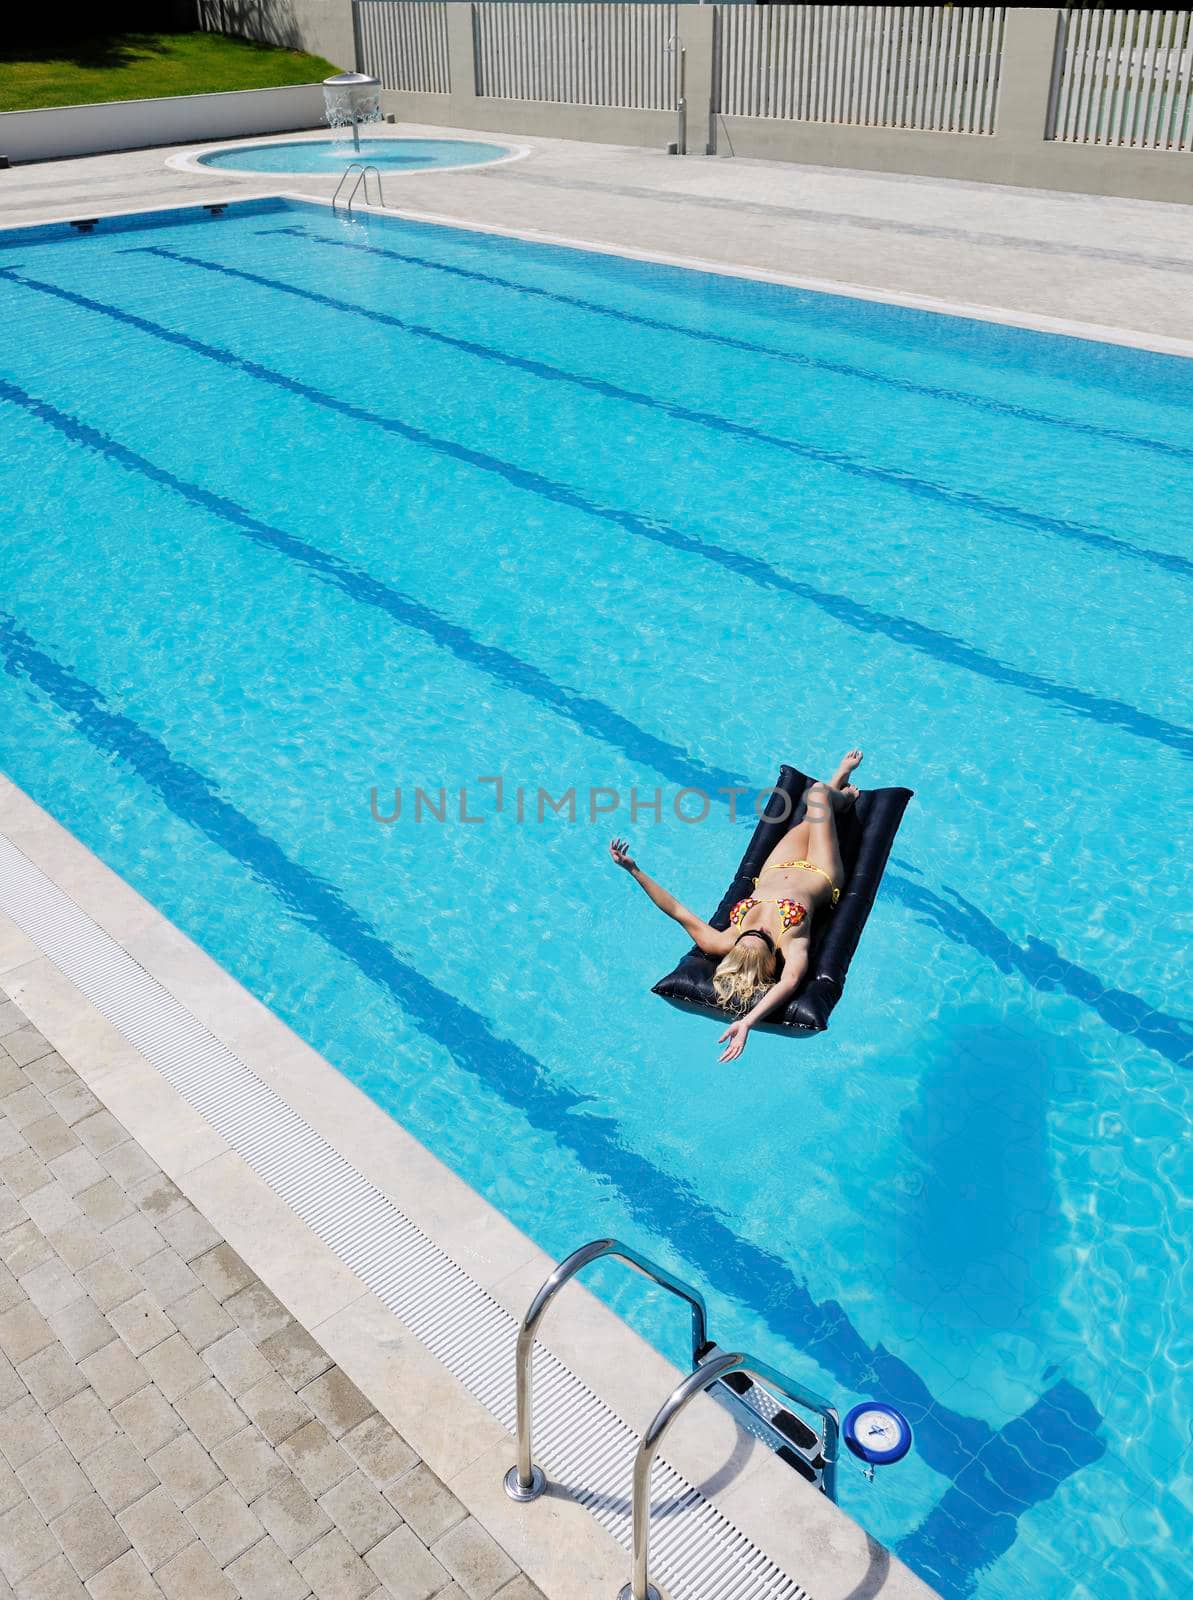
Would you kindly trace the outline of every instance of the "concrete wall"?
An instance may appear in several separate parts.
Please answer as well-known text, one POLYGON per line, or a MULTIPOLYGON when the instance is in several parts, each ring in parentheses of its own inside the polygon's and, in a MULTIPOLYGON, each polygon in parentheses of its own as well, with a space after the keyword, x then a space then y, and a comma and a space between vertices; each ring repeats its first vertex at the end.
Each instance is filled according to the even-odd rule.
POLYGON ((0 152, 12 161, 34 161, 164 144, 225 139, 312 128, 322 124, 324 107, 322 86, 311 84, 277 88, 0 113, 0 152))
POLYGON ((382 109, 400 121, 471 130, 580 140, 596 143, 664 148, 675 137, 676 117, 674 112, 554 104, 550 102, 502 100, 492 98, 386 92, 381 95, 382 109))
POLYGON ((355 65, 351 0, 197 0, 198 26, 206 31, 225 33, 301 50, 324 57, 340 69, 352 69, 355 65))
MULTIPOLYGON (((686 51, 688 151, 941 177, 1071 191, 1193 203, 1193 153, 1065 144, 1044 138, 1060 12, 1054 7, 1009 7, 1007 13, 996 133, 988 137, 757 118, 725 118, 717 111, 715 6, 684 6, 680 26, 686 51)), ((383 107, 402 120, 471 129, 663 148, 675 138, 676 118, 670 113, 548 102, 481 98, 476 95, 472 8, 468 0, 453 0, 448 6, 451 93, 440 95, 386 92, 383 107)), ((198 0, 204 25, 315 51, 344 66, 368 65, 355 60, 350 0, 198 0)))

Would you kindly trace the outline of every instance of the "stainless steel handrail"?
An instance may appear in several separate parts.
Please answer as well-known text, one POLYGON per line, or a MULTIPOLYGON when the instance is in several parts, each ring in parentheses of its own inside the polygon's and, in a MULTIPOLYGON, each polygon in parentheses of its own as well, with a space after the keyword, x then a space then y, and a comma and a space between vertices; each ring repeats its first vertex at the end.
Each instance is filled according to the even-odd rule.
POLYGON ((363 172, 363 164, 359 162, 353 162, 346 167, 337 186, 332 198, 332 208, 334 209, 339 198, 341 190, 351 174, 355 171, 359 174, 363 172))
POLYGON ((607 1255, 623 1261, 688 1303, 691 1309, 693 1366, 699 1362, 707 1344, 707 1314, 704 1299, 696 1290, 647 1257, 614 1238, 602 1238, 582 1246, 557 1265, 532 1300, 519 1328, 516 1356, 517 1462, 504 1476, 505 1491, 518 1502, 535 1499, 547 1488, 545 1475, 532 1459, 532 1359, 536 1332, 549 1305, 562 1287, 588 1264, 607 1255))
POLYGON ((375 165, 352 162, 345 170, 332 197, 332 209, 334 210, 343 186, 353 172, 357 173, 356 180, 349 193, 346 208, 348 215, 351 215, 353 201, 359 188, 364 185, 364 204, 369 205, 368 176, 372 172, 377 184, 377 205, 384 207, 383 189, 379 170, 375 165))
POLYGON ((743 1353, 715 1355, 682 1380, 669 1396, 645 1430, 634 1461, 632 1493, 632 1580, 619 1591, 618 1600, 659 1600, 658 1591, 648 1582, 651 1467, 660 1444, 673 1421, 697 1395, 735 1371, 741 1371, 823 1418, 825 1426, 823 1449, 823 1488, 828 1498, 835 1499, 839 1420, 836 1409, 812 1391, 805 1390, 774 1369, 743 1353))

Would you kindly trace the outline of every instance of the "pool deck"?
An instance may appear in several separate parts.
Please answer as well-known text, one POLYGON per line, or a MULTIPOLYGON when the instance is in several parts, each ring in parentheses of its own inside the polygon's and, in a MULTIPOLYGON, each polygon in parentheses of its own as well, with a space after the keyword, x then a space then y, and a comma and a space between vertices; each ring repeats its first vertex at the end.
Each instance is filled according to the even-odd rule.
MULTIPOLYGON (((13 785, 0 776, 0 906, 0 1063, 0 1454, 0 1600, 267 1597, 370 1600, 610 1599, 628 1575, 623 1504, 585 1510, 564 1485, 528 1507, 514 1507, 500 1488, 513 1449, 505 1425, 395 1312, 375 1282, 286 1198, 295 1175, 271 1176, 266 1124, 250 1126, 257 1103, 318 1146, 321 1174, 346 1163, 390 1215, 457 1265, 468 1294, 486 1296, 506 1335, 552 1262, 13 785), (228 1058, 226 1107, 160 1069, 171 1039, 111 1020, 141 981, 176 1035, 228 1058), (13 850, 39 883, 47 893, 14 890, 13 850)), ((497 167, 386 179, 393 209, 926 303, 1193 355, 1193 208, 759 163, 672 159, 651 151, 528 139, 528 158, 497 167)), ((815 1600, 927 1600, 931 1590, 703 1400, 663 1451, 672 1469, 701 1490, 706 1527, 787 1573, 815 1600)), ((285 191, 328 196, 332 181, 178 171, 158 149, 0 171, 0 227, 285 191)), ((578 1284, 554 1308, 546 1342, 574 1381, 639 1430, 679 1374, 578 1284)))
MULTIPOLYGON (((0 1001, 0 1306, 0 1452, 0 1572, 22 1600, 89 1593, 96 1600, 234 1600, 235 1595, 393 1600, 433 1593, 443 1599, 542 1600, 542 1594, 169 1178, 13 1001, 0 1001)), ((10 928, 0 938, 10 958, 15 946, 10 928)))
MULTIPOLYGON (((476 225, 530 233, 828 285, 1015 321, 1193 354, 1193 207, 749 160, 668 156, 658 151, 460 131, 468 137, 527 148, 525 159, 481 168, 385 176, 385 197, 389 207, 476 225)), ((333 179, 182 171, 164 164, 179 151, 151 150, 28 165, 0 173, 0 226, 287 190, 329 196, 333 179)), ((451 137, 454 130, 401 125, 385 131, 451 137)))

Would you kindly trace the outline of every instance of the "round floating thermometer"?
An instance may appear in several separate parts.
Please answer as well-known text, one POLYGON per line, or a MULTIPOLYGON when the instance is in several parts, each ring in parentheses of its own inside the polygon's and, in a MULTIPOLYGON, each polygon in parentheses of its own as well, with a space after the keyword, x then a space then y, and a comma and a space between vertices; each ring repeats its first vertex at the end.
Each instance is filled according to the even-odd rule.
POLYGON ((895 1408, 876 1402, 863 1402, 850 1410, 843 1422, 843 1437, 851 1452, 870 1465, 889 1465, 901 1460, 908 1452, 912 1443, 912 1429, 906 1418, 895 1408))

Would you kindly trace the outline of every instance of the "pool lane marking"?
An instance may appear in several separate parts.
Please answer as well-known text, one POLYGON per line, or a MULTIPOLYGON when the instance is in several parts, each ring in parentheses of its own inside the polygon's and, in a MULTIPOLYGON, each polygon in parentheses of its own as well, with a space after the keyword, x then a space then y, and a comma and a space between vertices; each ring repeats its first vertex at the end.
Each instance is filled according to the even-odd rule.
MULTIPOLYGON (((71 440, 164 487, 225 522, 260 545, 294 560, 357 602, 375 607, 403 626, 415 629, 468 665, 566 717, 585 733, 680 783, 712 791, 736 787, 741 781, 734 774, 700 763, 683 748, 664 742, 594 698, 575 694, 514 654, 476 639, 468 630, 317 546, 255 518, 238 503, 174 475, 89 425, 0 378, 0 398, 21 406, 71 440)), ((884 884, 903 905, 959 945, 966 946, 1005 973, 1018 972, 1031 988, 1044 992, 1058 988, 1090 1009, 1107 1025, 1147 1046, 1179 1067, 1189 1067, 1193 1058, 1193 1023, 1155 1009, 1135 994, 1107 987, 1096 975, 1063 957, 1055 947, 1030 935, 1025 947, 1018 944, 981 910, 949 885, 942 885, 943 895, 905 875, 917 870, 896 860, 884 875, 884 884)))
MULTIPOLYGON (((280 844, 220 794, 215 784, 126 714, 109 708, 103 694, 49 654, 7 613, 0 609, 0 652, 10 676, 22 676, 65 713, 94 748, 130 769, 174 815, 270 888, 295 918, 371 982, 380 985, 437 1045, 495 1095, 572 1153, 598 1180, 615 1182, 631 1215, 657 1237, 669 1239, 711 1281, 732 1282, 726 1291, 741 1299, 785 1342, 796 1345, 854 1393, 875 1387, 912 1416, 920 1454, 951 1483, 983 1449, 1015 1427, 1015 1418, 996 1431, 982 1419, 965 1417, 935 1399, 914 1369, 882 1346, 869 1347, 836 1300, 818 1304, 782 1259, 735 1233, 691 1186, 625 1145, 617 1120, 593 1109, 593 1097, 557 1085, 544 1065, 517 1044, 494 1033, 483 1015, 434 984, 397 955, 379 933, 325 880, 289 857, 280 844)), ((1011 1517, 1045 1497, 1083 1460, 1071 1450, 1070 1431, 1079 1430, 1084 1456, 1095 1460, 1105 1449, 1096 1435, 1102 1419, 1090 1399, 1065 1382, 1064 1437, 1033 1428, 1024 1445, 1036 1455, 1032 1439, 1059 1456, 1060 1478, 1025 1459, 1045 1493, 1012 1494, 993 1486, 1011 1517)))
MULTIPOLYGON (((289 235, 322 246, 374 255, 611 318, 628 324, 785 362, 801 368, 826 372, 916 396, 936 399, 993 414, 1060 428, 1080 434, 1193 462, 1193 448, 1108 427, 1067 418, 968 392, 891 376, 848 363, 791 351, 660 319, 470 268, 361 241, 328 238, 305 226, 290 225, 255 230, 259 236, 289 235)), ((399 218, 378 218, 384 227, 396 224, 399 218)), ((406 224, 426 229, 434 225, 406 224)))
POLYGON ((39 292, 89 310, 291 393, 333 412, 393 434, 442 455, 503 479, 513 487, 610 523, 636 537, 703 558, 764 588, 788 593, 819 608, 835 620, 864 633, 877 633, 939 661, 1023 690, 1104 724, 1169 747, 1186 756, 1193 755, 1193 731, 1121 701, 1113 700, 1014 667, 963 640, 910 619, 889 615, 860 602, 787 576, 761 558, 727 548, 672 527, 658 519, 590 501, 577 490, 495 456, 438 436, 393 417, 383 416, 241 356, 112 305, 24 274, 0 268, 0 276, 39 292))
POLYGON ((1156 550, 1061 518, 1048 517, 966 491, 919 478, 898 468, 865 463, 842 452, 797 441, 687 405, 615 384, 611 381, 558 368, 536 358, 521 356, 384 312, 245 270, 157 246, 140 246, 124 252, 151 255, 243 281, 389 327, 473 357, 528 374, 537 379, 569 385, 618 402, 640 406, 684 422, 778 450, 802 460, 949 507, 957 507, 1034 532, 1042 531, 1184 576, 1193 575, 1193 560, 1172 552, 1156 550))
POLYGON ((1039 1499, 1050 1498, 1060 1481, 1040 1467, 1040 1454, 1062 1453, 1056 1463, 1064 1476, 1099 1459, 1106 1447, 1088 1430, 1088 1400, 1063 1379, 1046 1391, 1026 1412, 1011 1422, 965 1466, 919 1526, 892 1543, 900 1557, 930 1582, 946 1600, 963 1600, 972 1593, 980 1574, 1011 1548, 1018 1535, 1017 1523, 1004 1504, 1012 1484, 1021 1491, 1013 1498, 1024 1499, 1016 1474, 1043 1473, 1039 1499))
POLYGON ((1108 1026, 1128 1038, 1133 1038, 1183 1070, 1193 1069, 1193 1020, 1161 1011, 1133 993, 1107 986, 1096 974, 1064 957, 1056 947, 1029 933, 1021 946, 973 902, 946 883, 941 885, 941 894, 888 868, 882 883, 890 881, 899 901, 937 927, 947 938, 980 952, 1003 973, 1017 972, 1033 990, 1043 993, 1059 991, 1091 1010, 1108 1026))

